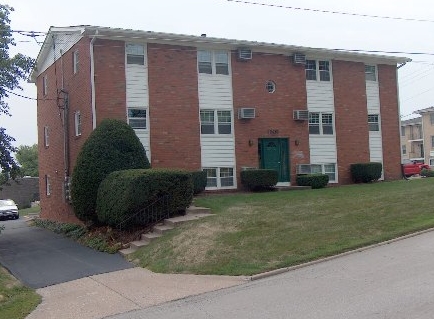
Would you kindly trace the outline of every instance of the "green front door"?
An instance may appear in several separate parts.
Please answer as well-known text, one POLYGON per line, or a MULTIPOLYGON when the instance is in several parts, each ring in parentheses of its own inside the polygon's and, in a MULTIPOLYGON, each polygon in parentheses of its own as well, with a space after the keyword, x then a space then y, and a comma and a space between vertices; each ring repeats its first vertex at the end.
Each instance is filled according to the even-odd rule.
POLYGON ((268 169, 275 169, 278 173, 278 182, 290 182, 289 167, 289 157, 288 138, 263 138, 258 141, 259 148, 260 162, 261 168, 268 169))

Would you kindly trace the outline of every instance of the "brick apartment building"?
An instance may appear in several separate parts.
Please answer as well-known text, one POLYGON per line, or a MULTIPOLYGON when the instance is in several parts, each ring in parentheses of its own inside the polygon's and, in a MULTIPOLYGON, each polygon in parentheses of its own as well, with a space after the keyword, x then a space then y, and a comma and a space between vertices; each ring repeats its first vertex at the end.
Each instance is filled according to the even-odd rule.
POLYGON ((250 167, 271 168, 278 170, 280 185, 294 184, 297 172, 322 172, 329 175, 331 184, 351 184, 350 163, 375 161, 382 162, 384 180, 400 179, 401 167, 399 106, 397 91, 397 65, 410 60, 403 58, 285 45, 215 38, 87 26, 51 28, 40 51, 32 80, 37 84, 38 108, 39 170, 42 217, 64 221, 77 221, 65 197, 65 186, 73 169, 77 155, 85 140, 103 118, 123 119, 133 127, 144 146, 153 167, 168 167, 208 171, 208 190, 235 189, 240 187, 239 171, 250 167))
POLYGON ((404 161, 415 161, 427 164, 434 167, 434 107, 430 107, 422 109, 413 112, 421 116, 401 122, 401 143, 402 157, 404 161))

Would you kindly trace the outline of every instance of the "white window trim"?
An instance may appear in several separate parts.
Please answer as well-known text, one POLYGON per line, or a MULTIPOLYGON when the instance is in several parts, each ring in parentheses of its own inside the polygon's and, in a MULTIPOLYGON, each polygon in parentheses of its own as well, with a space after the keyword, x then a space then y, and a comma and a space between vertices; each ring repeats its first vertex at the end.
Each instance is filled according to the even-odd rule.
POLYGON ((313 163, 309 164, 301 164, 297 165, 297 174, 312 174, 311 171, 311 165, 314 165, 321 166, 321 174, 326 174, 325 170, 325 166, 328 165, 334 165, 335 169, 335 179, 333 180, 329 180, 329 183, 338 183, 338 175, 337 164, 335 163, 313 163))
POLYGON ((44 126, 44 146, 47 147, 49 146, 49 128, 48 126, 44 126))
POLYGON ((234 135, 234 113, 232 110, 228 109, 201 109, 199 112, 199 116, 200 126, 202 125, 200 113, 202 111, 213 111, 214 113, 214 133, 212 134, 202 134, 202 131, 201 134, 203 136, 225 136, 229 137, 234 135), (222 134, 218 133, 218 123, 219 125, 218 118, 218 112, 220 111, 226 111, 230 112, 231 122, 231 133, 229 134, 222 134))
POLYGON ((79 65, 79 51, 77 50, 73 52, 73 72, 74 74, 78 73, 79 65))
POLYGON ((206 49, 198 48, 197 51, 197 72, 202 76, 222 76, 226 77, 231 76, 231 52, 226 50, 210 49, 206 49), (199 51, 206 51, 211 53, 211 66, 212 72, 211 74, 205 73, 200 73, 199 70, 199 51), (227 54, 228 62, 228 74, 217 74, 216 71, 216 61, 215 54, 219 52, 224 52, 227 54))
MULTIPOLYGON (((376 65, 365 65, 365 81, 370 82, 378 82, 378 70, 376 65), (375 79, 374 80, 368 79, 367 80, 366 74, 367 76, 366 67, 373 67, 374 69, 374 75, 375 79)), ((371 74, 373 73, 368 73, 371 74)))
MULTIPOLYGON (((129 125, 131 119, 128 114, 128 109, 135 109, 144 110, 146 111, 145 124, 145 128, 133 128, 134 130, 147 131, 149 126, 149 119, 148 108, 144 107, 135 107, 129 106, 131 107, 127 107, 126 114, 127 118, 127 122, 129 125)), ((141 119, 143 119, 143 117, 138 117, 141 119)))
POLYGON ((315 113, 319 114, 319 134, 314 134, 310 133, 309 128, 310 124, 308 120, 308 129, 309 135, 316 136, 335 136, 336 134, 335 121, 335 117, 334 112, 308 112, 311 113, 315 113), (323 130, 322 117, 323 114, 328 114, 332 115, 332 120, 333 134, 323 134, 323 130))
POLYGON ((376 113, 372 113, 374 114, 368 114, 368 131, 371 132, 377 132, 377 133, 381 132, 381 119, 380 114, 376 113), (369 115, 376 115, 378 118, 378 122, 369 122, 369 115), (370 130, 369 125, 370 123, 374 124, 375 123, 379 124, 378 125, 378 130, 370 130))
POLYGON ((203 167, 202 170, 209 169, 215 169, 216 171, 216 176, 217 186, 215 187, 208 187, 204 188, 207 190, 211 190, 230 189, 236 189, 237 182, 236 179, 236 172, 235 167, 231 166, 224 166, 220 167, 210 166, 206 166, 208 167, 203 167), (233 186, 221 186, 221 182, 220 171, 221 168, 231 168, 233 173, 233 186))
POLYGON ((45 175, 45 180, 46 192, 46 196, 50 196, 51 194, 51 184, 50 177, 49 175, 45 175))
POLYGON ((76 111, 74 115, 75 123, 75 136, 81 136, 82 132, 82 126, 81 115, 80 111, 76 111))
POLYGON ((146 59, 146 46, 142 44, 138 43, 126 43, 125 46, 125 65, 130 65, 145 66, 147 62, 146 59), (128 58, 129 54, 130 56, 143 57, 143 64, 133 63, 128 63, 128 58), (128 51, 128 47, 130 46, 132 47, 137 46, 135 47, 140 47, 143 49, 143 53, 129 52, 128 51))
POLYGON ((43 96, 46 96, 48 93, 48 79, 47 75, 44 75, 42 79, 42 82, 43 96))
MULTIPOLYGON (((311 80, 306 78, 306 81, 312 82, 331 83, 332 83, 333 78, 332 74, 332 64, 331 60, 322 59, 306 58, 306 60, 311 60, 315 61, 316 65, 316 78, 315 80, 311 80), (329 68, 329 81, 326 81, 320 80, 320 75, 319 64, 320 60, 321 62, 323 61, 328 62, 329 68)), ((306 69, 305 71, 305 77, 306 75, 306 69)))

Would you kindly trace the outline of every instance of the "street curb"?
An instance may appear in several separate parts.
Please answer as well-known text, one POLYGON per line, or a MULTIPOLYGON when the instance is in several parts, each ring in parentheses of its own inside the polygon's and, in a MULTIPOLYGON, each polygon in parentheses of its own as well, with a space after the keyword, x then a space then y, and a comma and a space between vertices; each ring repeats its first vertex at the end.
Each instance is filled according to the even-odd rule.
POLYGON ((402 240, 420 235, 426 233, 434 231, 434 228, 430 228, 425 230, 424 230, 402 236, 382 242, 359 248, 345 252, 340 254, 327 257, 308 262, 301 264, 274 270, 246 277, 246 281, 253 281, 273 276, 294 270, 325 262, 349 255, 368 250, 377 247, 382 246, 396 242, 402 240))

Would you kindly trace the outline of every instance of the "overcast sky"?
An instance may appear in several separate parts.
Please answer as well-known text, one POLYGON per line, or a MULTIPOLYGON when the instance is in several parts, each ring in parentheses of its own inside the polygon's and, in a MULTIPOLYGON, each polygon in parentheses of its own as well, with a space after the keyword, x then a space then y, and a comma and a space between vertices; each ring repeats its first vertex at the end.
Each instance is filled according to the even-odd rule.
MULTIPOLYGON (((264 6, 225 0, 139 0, 119 1, 107 0, 103 1, 91 0, 60 1, 48 0, 11 0, 2 2, 16 9, 10 14, 12 30, 47 32, 50 26, 91 25, 194 35, 205 33, 211 37, 217 37, 333 49, 348 49, 404 52, 390 55, 406 56, 414 61, 399 69, 401 115, 408 119, 414 110, 434 106, 434 5, 432 0, 414 0, 410 1, 388 0, 254 0, 250 2, 271 4, 277 6, 264 6), (382 16, 429 20, 429 22, 364 17, 276 7, 281 6, 382 16), (430 53, 433 55, 418 55, 409 53, 430 53)), ((12 117, 0 116, 0 127, 6 127, 8 134, 16 139, 15 146, 37 144, 36 101, 14 96, 8 99, 12 117)), ((44 37, 31 38, 14 33, 17 46, 12 49, 11 53, 21 52, 26 55, 36 58, 44 37)), ((36 99, 36 89, 34 84, 23 83, 23 91, 15 90, 16 93, 36 99)))

